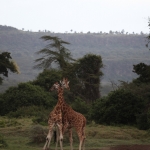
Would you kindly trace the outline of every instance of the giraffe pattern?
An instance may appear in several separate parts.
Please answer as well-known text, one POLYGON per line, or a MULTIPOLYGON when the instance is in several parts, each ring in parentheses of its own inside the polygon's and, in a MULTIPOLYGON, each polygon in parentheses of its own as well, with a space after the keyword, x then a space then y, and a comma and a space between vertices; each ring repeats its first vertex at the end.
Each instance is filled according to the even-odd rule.
MULTIPOLYGON (((83 149, 84 150, 84 142, 86 137, 85 134, 86 119, 82 114, 75 111, 65 102, 64 97, 61 102, 62 118, 62 120, 63 125, 62 132, 63 136, 67 128, 69 132, 69 138, 70 142, 71 150, 73 150, 73 145, 72 147, 73 141, 72 134, 72 130, 73 126, 75 128, 78 135, 79 141, 80 141, 79 146, 79 150, 83 149)), ((55 90, 57 90, 58 94, 59 97, 59 94, 63 95, 63 89, 67 87, 68 90, 69 88, 69 83, 68 79, 64 78, 63 77, 63 81, 59 82, 61 83, 61 86, 55 86, 55 90)))
MULTIPOLYGON (((62 105, 64 100, 63 95, 63 91, 64 90, 60 89, 62 91, 58 92, 58 101, 56 105, 52 111, 49 116, 48 123, 49 127, 49 131, 47 136, 46 138, 46 142, 43 148, 43 150, 47 150, 50 146, 51 139, 53 135, 53 130, 55 125, 57 130, 58 128, 59 133, 59 137, 60 145, 61 150, 63 150, 62 143, 63 138, 62 129, 63 126, 62 121, 62 108, 61 110, 62 106, 60 105, 62 105)), ((52 87, 50 90, 53 91, 54 89, 58 89, 59 86, 60 88, 60 86, 57 81, 52 87)), ((56 144, 56 149, 57 147, 57 142, 56 144)), ((63 88, 67 88, 69 87, 65 87, 63 88)))
MULTIPOLYGON (((50 113, 48 122, 49 126, 49 132, 47 136, 45 146, 44 144, 43 150, 47 150, 47 148, 49 148, 52 136, 53 136, 53 128, 56 124, 59 133, 59 137, 60 145, 61 150, 63 150, 62 144, 63 136, 67 128, 69 131, 69 138, 70 142, 71 150, 73 150, 72 143, 73 143, 72 134, 72 127, 75 127, 76 130, 80 141, 79 148, 79 150, 81 150, 82 146, 84 150, 84 146, 85 134, 86 119, 83 115, 79 113, 74 111, 65 101, 63 95, 63 90, 64 88, 69 89, 69 82, 68 80, 64 78, 62 82, 59 83, 61 83, 61 87, 58 82, 55 83, 50 90, 53 91, 53 90, 57 90, 58 94, 58 101, 55 107, 51 113, 50 113)), ((56 142, 56 148, 54 149, 57 149, 57 144, 56 142)), ((57 141, 58 143, 58 138, 57 141)))

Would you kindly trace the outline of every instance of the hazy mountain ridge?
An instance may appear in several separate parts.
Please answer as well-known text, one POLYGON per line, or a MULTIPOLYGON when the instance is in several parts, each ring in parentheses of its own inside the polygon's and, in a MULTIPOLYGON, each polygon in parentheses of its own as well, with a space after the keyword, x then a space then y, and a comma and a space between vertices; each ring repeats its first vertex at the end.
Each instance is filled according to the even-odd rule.
POLYGON ((18 64, 20 68, 21 74, 17 75, 11 74, 1 87, 4 89, 10 84, 14 85, 18 82, 23 82, 35 79, 36 75, 40 72, 37 70, 33 70, 33 66, 35 65, 34 60, 39 57, 39 56, 34 53, 46 46, 46 42, 43 41, 39 38, 44 35, 58 36, 61 39, 70 43, 70 45, 65 45, 71 52, 74 58, 80 58, 86 54, 89 53, 97 54, 102 56, 104 67, 103 71, 104 75, 102 82, 108 82, 112 81, 117 82, 118 80, 131 81, 136 75, 132 71, 133 65, 141 62, 150 63, 150 51, 145 47, 146 41, 146 35, 131 35, 119 34, 117 35, 111 34, 89 33, 91 34, 73 33, 58 33, 38 32, 34 32, 22 31, 15 28, 4 26, 0 26, 0 51, 7 51, 11 52, 13 59, 15 59, 18 64))

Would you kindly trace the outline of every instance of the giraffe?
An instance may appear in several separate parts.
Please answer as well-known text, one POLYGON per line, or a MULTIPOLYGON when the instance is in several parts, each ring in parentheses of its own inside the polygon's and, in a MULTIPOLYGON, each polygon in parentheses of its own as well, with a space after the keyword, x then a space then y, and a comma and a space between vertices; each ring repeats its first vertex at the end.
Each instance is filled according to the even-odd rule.
MULTIPOLYGON (((72 130, 73 126, 75 128, 78 135, 79 141, 80 141, 79 146, 79 150, 83 149, 84 150, 84 142, 86 137, 85 134, 86 119, 82 114, 75 111, 65 102, 64 97, 62 100, 61 98, 61 103, 62 119, 63 126, 62 131, 63 136, 67 128, 69 132, 69 138, 70 142, 71 150, 73 150, 73 146, 72 145, 73 141, 72 134, 72 130)), ((69 89, 69 83, 68 79, 64 78, 63 77, 63 81, 60 82, 61 86, 60 87, 58 83, 58 86, 55 86, 55 89, 52 90, 57 90, 58 94, 58 96, 61 95, 63 95, 63 89, 65 88, 69 89)))
MULTIPOLYGON (((58 95, 58 101, 56 105, 52 111, 49 116, 48 123, 49 127, 49 131, 47 136, 46 138, 46 142, 43 148, 43 150, 47 150, 49 148, 52 136, 53 136, 53 129, 56 125, 56 130, 60 131, 59 132, 59 136, 60 146, 61 150, 63 150, 62 143, 63 138, 62 129, 63 126, 62 121, 62 109, 60 108, 62 108, 61 104, 62 106, 63 96, 63 92, 59 92, 58 95)), ((50 90, 52 91, 55 87, 56 89, 60 86, 58 82, 56 82, 51 88, 50 90)), ((56 144, 56 149, 57 147, 57 142, 56 144)))

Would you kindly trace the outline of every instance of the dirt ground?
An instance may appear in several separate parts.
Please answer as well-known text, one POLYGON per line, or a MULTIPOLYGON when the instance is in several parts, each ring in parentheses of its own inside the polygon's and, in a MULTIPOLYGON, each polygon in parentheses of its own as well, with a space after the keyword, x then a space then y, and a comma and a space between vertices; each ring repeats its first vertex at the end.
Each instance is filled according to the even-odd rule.
POLYGON ((99 150, 150 150, 150 145, 130 145, 132 146, 126 145, 119 145, 121 146, 116 146, 108 148, 103 148, 99 150))

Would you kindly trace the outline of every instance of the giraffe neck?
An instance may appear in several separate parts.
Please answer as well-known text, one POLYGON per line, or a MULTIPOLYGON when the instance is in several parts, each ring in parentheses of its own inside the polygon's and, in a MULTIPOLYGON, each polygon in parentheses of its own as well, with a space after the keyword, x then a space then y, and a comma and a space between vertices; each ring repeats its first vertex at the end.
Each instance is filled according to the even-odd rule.
POLYGON ((64 103, 63 88, 62 90, 61 86, 58 90, 58 102, 60 105, 64 103))

